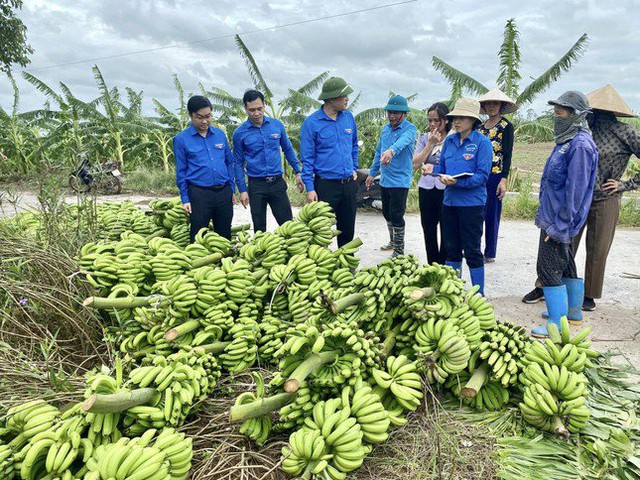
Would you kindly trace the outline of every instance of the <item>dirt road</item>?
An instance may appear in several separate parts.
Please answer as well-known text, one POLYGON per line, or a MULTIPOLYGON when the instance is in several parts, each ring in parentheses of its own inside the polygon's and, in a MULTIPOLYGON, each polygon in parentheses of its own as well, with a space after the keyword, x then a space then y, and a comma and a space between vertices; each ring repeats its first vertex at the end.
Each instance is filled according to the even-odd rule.
MULTIPOLYGON (((619 355, 619 362, 627 361, 640 369, 640 280, 625 277, 625 272, 640 275, 640 229, 618 229, 608 261, 603 298, 597 301, 597 309, 593 312, 586 312, 584 325, 592 327, 592 338, 598 351, 611 351, 619 355)), ((539 231, 530 221, 504 221, 501 227, 497 261, 486 268, 486 293, 494 305, 499 318, 521 324, 528 329, 541 323, 540 313, 544 308, 543 304, 529 305, 521 303, 520 298, 532 288, 535 277, 535 265, 539 231)), ((375 212, 358 212, 356 234, 365 242, 359 251, 363 266, 375 264, 388 256, 377 248, 387 240, 387 229, 382 214, 375 212)), ((426 256, 419 216, 407 215, 406 251, 419 257, 421 261, 426 261, 426 256)), ((119 195, 104 198, 111 201, 131 200, 144 207, 151 197, 136 195, 119 195)), ((35 195, 24 191, 17 203, 18 209, 33 208, 38 204, 35 195)), ((236 205, 234 213, 234 224, 250 223, 250 211, 236 205)), ((584 246, 576 255, 580 274, 584 271, 584 246)), ((13 207, 3 202, 1 215, 12 215, 13 207)), ((275 228, 275 220, 269 216, 268 229, 275 228)), ((469 279, 466 266, 462 277, 469 279)), ((75 197, 69 197, 66 201, 75 202, 75 197)))

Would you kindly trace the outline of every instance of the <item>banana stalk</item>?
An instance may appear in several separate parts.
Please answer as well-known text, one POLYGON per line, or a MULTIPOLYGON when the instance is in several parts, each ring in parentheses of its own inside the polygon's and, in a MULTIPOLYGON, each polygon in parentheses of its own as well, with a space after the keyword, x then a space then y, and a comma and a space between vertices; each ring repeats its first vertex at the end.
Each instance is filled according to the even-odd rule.
POLYGON ((222 342, 214 342, 210 344, 200 345, 192 348, 195 350, 203 352, 201 353, 206 353, 217 354, 222 353, 231 342, 229 341, 222 342))
POLYGON ((269 397, 257 399, 253 402, 245 404, 234 405, 230 410, 230 422, 243 421, 252 418, 260 417, 274 411, 278 410, 293 401, 297 395, 296 393, 281 393, 269 397))
POLYGON ((366 301, 366 296, 362 293, 354 293, 334 301, 323 295, 322 300, 323 304, 327 306, 331 311, 335 315, 344 312, 348 307, 361 304, 366 301))
POLYGON ((382 348, 380 350, 380 354, 385 357, 389 355, 396 343, 397 333, 395 329, 385 332, 384 337, 385 338, 382 344, 382 348))
POLYGON ((460 392, 461 396, 467 398, 471 398, 475 397, 486 382, 488 374, 488 366, 486 362, 483 362, 481 366, 476 369, 469 380, 461 390, 460 392))
POLYGON ((194 269, 211 264, 221 262, 219 261, 223 258, 223 254, 219 253, 215 253, 192 261, 192 265, 193 269, 194 269))
POLYGON ((200 327, 200 320, 190 320, 167 331, 164 338, 168 341, 172 341, 179 337, 197 329, 200 327))
POLYGON ((153 305, 157 302, 165 300, 167 297, 156 295, 141 297, 115 297, 111 298, 107 297, 98 297, 92 296, 85 299, 82 303, 83 306, 88 307, 92 307, 98 309, 126 309, 145 306, 149 306, 153 305))
POLYGON ((231 233, 237 233, 243 231, 249 230, 251 228, 251 224, 242 224, 240 225, 232 226, 231 229, 231 233))
POLYGON ((149 235, 144 239, 147 243, 154 238, 163 237, 167 236, 168 234, 169 233, 165 230, 159 230, 149 235))
POLYGON ((285 392, 290 393, 297 392, 300 387, 300 384, 312 373, 324 364, 335 361, 338 355, 336 351, 330 351, 311 355, 304 360, 292 373, 284 385, 285 392))
POLYGON ((346 250, 353 248, 357 248, 363 245, 363 243, 361 239, 356 237, 352 240, 336 250, 336 254, 339 254, 341 251, 346 250))
POLYGON ((143 388, 134 390, 124 390, 120 392, 108 395, 98 394, 91 395, 82 405, 82 410, 86 412, 99 413, 111 413, 122 412, 130 408, 150 403, 157 393, 156 388, 143 388))
POLYGON ((562 437, 566 439, 569 439, 570 435, 569 431, 568 431, 560 417, 556 415, 553 418, 554 433, 557 435, 562 437))
POLYGON ((409 298, 413 301, 417 301, 425 299, 428 300, 434 298, 437 292, 433 287, 427 287, 423 288, 418 288, 410 292, 409 298))

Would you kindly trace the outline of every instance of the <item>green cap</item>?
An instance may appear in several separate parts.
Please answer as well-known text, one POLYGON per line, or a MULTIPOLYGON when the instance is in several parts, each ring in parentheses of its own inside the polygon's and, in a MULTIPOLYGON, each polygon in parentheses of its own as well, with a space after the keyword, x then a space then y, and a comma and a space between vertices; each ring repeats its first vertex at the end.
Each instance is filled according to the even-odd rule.
POLYGON ((324 82, 321 93, 318 98, 318 100, 324 100, 336 98, 346 96, 354 91, 352 87, 347 84, 345 80, 339 77, 331 77, 326 81, 324 82))
POLYGON ((408 102, 406 98, 397 94, 389 99, 387 104, 383 109, 389 111, 402 112, 410 112, 410 108, 408 106, 408 102))

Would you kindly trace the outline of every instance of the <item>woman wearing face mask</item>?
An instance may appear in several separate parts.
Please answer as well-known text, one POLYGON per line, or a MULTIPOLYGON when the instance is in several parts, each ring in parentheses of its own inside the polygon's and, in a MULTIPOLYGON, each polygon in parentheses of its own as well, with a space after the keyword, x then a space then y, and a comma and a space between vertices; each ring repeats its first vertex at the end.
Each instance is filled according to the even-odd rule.
POLYGON ((541 230, 536 269, 542 286, 547 307, 547 324, 532 329, 532 336, 540 338, 548 337, 547 325, 553 323, 559 326, 561 316, 568 316, 570 323, 582 324, 581 310, 584 293, 584 283, 577 275, 572 244, 573 237, 579 232, 587 217, 592 198, 596 175, 598 152, 587 123, 587 115, 590 111, 587 98, 582 92, 568 91, 556 99, 548 102, 554 109, 554 139, 556 144, 545 165, 540 185, 539 202, 535 223, 541 230))
POLYGON ((442 220, 447 258, 446 264, 462 272, 462 259, 465 258, 470 271, 472 284, 479 286, 480 293, 484 295, 484 266, 481 248, 485 204, 487 195, 486 186, 492 162, 492 147, 489 139, 477 131, 480 121, 480 104, 476 99, 462 98, 456 102, 455 109, 446 115, 451 118, 455 132, 444 140, 439 165, 425 165, 425 173, 433 172, 439 175, 440 181, 446 186, 443 199, 442 220))
MULTIPOLYGON (((437 176, 433 176, 423 171, 418 185, 419 189, 419 204, 422 227, 424 235, 428 263, 436 263, 443 264, 446 260, 446 254, 441 216, 445 186, 437 176), (438 242, 438 225, 440 225, 440 242, 438 242)), ((449 110, 445 103, 438 102, 429 107, 427 112, 428 120, 428 132, 419 135, 413 158, 413 169, 424 168, 428 165, 438 165, 444 140, 451 128, 451 122, 447 117, 449 110)))
POLYGON ((483 123, 479 130, 483 135, 487 136, 492 143, 493 151, 493 161, 491 171, 487 185, 487 201, 485 209, 485 241, 484 262, 489 263, 495 261, 499 226, 502 208, 502 201, 506 192, 507 179, 509 174, 514 140, 514 127, 503 115, 515 112, 518 108, 517 104, 497 88, 488 92, 479 98, 481 106, 481 113, 487 114, 489 118, 483 123))

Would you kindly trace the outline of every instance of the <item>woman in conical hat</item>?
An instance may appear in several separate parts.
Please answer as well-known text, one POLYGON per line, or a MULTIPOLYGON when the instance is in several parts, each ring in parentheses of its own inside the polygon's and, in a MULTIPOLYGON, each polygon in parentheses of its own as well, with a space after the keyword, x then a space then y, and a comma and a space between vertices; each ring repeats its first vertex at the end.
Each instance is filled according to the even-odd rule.
POLYGON ((632 154, 640 158, 640 132, 629 124, 618 121, 616 117, 635 117, 631 109, 610 84, 587 94, 593 113, 590 124, 594 141, 599 151, 599 157, 594 194, 587 221, 578 235, 574 238, 574 251, 578 246, 583 233, 586 228, 586 248, 585 287, 583 310, 591 311, 595 309, 595 298, 601 298, 607 257, 614 237, 623 192, 637 189, 640 185, 640 173, 626 181, 621 181, 632 154))
POLYGON ((514 141, 514 127, 504 115, 515 112, 518 108, 517 104, 503 92, 496 88, 482 95, 479 99, 481 106, 481 112, 489 116, 478 130, 492 141, 493 153, 493 159, 491 171, 487 185, 487 201, 485 211, 485 242, 484 259, 485 263, 493 262, 496 256, 498 233, 502 208, 502 200, 506 192, 507 179, 509 174, 514 141))

